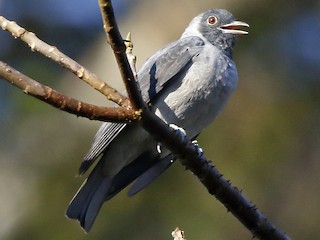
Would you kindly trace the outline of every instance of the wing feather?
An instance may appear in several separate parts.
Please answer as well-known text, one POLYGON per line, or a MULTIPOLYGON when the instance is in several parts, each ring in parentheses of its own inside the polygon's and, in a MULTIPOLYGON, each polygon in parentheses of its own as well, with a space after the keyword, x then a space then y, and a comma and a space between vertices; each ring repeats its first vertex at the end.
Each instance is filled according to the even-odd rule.
MULTIPOLYGON (((200 37, 186 37, 170 44, 161 49, 145 62, 138 74, 138 81, 140 85, 141 93, 144 99, 147 103, 151 103, 156 98, 157 94, 165 88, 172 81, 179 79, 175 77, 192 63, 193 57, 198 55, 203 50, 204 42, 200 37)), ((103 123, 95 136, 91 148, 85 157, 80 167, 79 172, 80 174, 84 173, 103 152, 117 135, 124 130, 127 125, 118 123, 103 123)))
POLYGON ((138 74, 138 79, 140 86, 141 92, 144 99, 147 103, 151 102, 162 89, 168 84, 172 81, 176 80, 175 76, 186 69, 192 61, 193 57, 199 54, 202 50, 204 45, 204 41, 198 37, 187 37, 179 40, 168 45, 163 48, 156 53, 150 58, 146 62, 141 69, 138 74))

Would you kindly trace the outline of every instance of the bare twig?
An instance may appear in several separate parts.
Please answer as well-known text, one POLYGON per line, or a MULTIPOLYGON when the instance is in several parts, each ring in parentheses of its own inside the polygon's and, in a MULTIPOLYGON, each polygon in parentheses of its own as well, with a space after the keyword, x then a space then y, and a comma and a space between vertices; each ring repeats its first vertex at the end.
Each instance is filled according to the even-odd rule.
POLYGON ((96 106, 91 104, 85 103, 59 93, 51 88, 43 85, 26 76, 8 65, 0 61, 0 77, 2 77, 6 80, 10 82, 27 94, 37 98, 53 106, 62 110, 73 114, 91 119, 104 121, 121 122, 128 122, 136 120, 140 117, 135 111, 122 107, 115 108, 107 107, 96 106))
POLYGON ((185 235, 183 230, 180 230, 177 226, 174 231, 173 230, 171 234, 174 239, 172 240, 186 240, 185 235))
POLYGON ((134 109, 141 109, 141 122, 143 127, 152 135, 164 145, 173 153, 180 158, 181 163, 194 173, 208 190, 210 194, 214 195, 219 201, 251 231, 253 235, 262 239, 289 239, 289 237, 270 223, 266 217, 251 203, 245 198, 237 188, 231 185, 203 154, 199 154, 198 148, 186 138, 182 139, 180 135, 174 133, 175 131, 170 128, 154 114, 146 108, 142 98, 125 54, 125 47, 117 26, 112 7, 111 0, 98 0, 103 17, 104 27, 117 60, 123 80, 126 85, 130 100, 134 109))
POLYGON ((39 39, 34 33, 30 32, 23 28, 19 26, 16 22, 8 20, 2 16, 0 16, 0 25, 2 29, 10 32, 15 38, 19 38, 23 41, 28 44, 32 51, 36 51, 49 58, 56 62, 71 72, 104 95, 110 100, 114 102, 123 107, 130 107, 130 101, 125 97, 118 93, 116 90, 100 79, 94 74, 84 67, 57 49, 57 47, 48 44, 39 39))
POLYGON ((103 26, 106 33, 108 37, 109 42, 112 48, 116 58, 122 78, 126 87, 127 92, 133 108, 142 111, 146 106, 141 96, 139 87, 136 81, 135 76, 132 71, 130 65, 126 56, 126 47, 119 31, 114 14, 111 1, 109 0, 98 0, 103 20, 103 26))
POLYGON ((131 33, 129 32, 125 40, 126 52, 127 58, 132 71, 135 77, 136 78, 137 78, 136 61, 136 57, 133 53, 133 44, 131 38, 131 33))

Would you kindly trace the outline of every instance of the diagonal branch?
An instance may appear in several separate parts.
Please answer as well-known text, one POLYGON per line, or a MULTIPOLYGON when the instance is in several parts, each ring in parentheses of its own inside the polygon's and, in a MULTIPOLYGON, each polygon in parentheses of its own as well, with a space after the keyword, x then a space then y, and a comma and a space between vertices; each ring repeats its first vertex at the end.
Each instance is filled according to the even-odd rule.
POLYGON ((118 29, 112 7, 111 0, 98 0, 102 14, 104 24, 104 28, 106 32, 118 63, 123 80, 125 82, 130 100, 134 108, 141 110, 141 124, 148 132, 163 144, 173 153, 180 158, 181 163, 193 172, 207 189, 213 195, 235 216, 251 231, 253 235, 261 239, 290 239, 287 235, 270 223, 266 217, 251 203, 247 200, 237 188, 231 185, 229 181, 225 179, 222 175, 203 154, 199 154, 199 149, 186 138, 182 139, 171 128, 148 109, 143 101, 133 74, 124 53, 125 49, 123 41, 118 29))
POLYGON ((114 14, 111 1, 107 0, 98 0, 103 20, 103 26, 108 38, 110 44, 112 48, 123 80, 130 100, 134 109, 138 110, 142 110, 147 107, 142 98, 139 87, 135 78, 135 76, 132 71, 126 55, 126 47, 122 37, 121 37, 114 14))
POLYGON ((25 42, 30 47, 32 51, 36 51, 47 57, 60 65, 70 71, 85 82, 104 95, 110 100, 114 102, 123 107, 131 107, 130 101, 119 93, 116 90, 100 79, 93 73, 57 49, 57 47, 49 45, 38 38, 34 33, 30 32, 23 28, 19 26, 16 22, 8 20, 2 16, 0 16, 0 25, 2 29, 8 31, 16 38, 18 38, 25 42))
POLYGON ((279 229, 274 226, 256 207, 256 206, 243 196, 241 192, 226 179, 222 175, 204 155, 199 155, 199 150, 188 138, 181 139, 180 135, 177 134, 155 115, 147 111, 143 111, 141 115, 141 119, 143 127, 173 153, 177 156, 182 164, 188 169, 193 172, 207 189, 210 194, 213 195, 249 230, 250 230, 252 234, 260 239, 285 240, 289 239, 289 237, 279 229))
POLYGON ((28 77, 6 64, 0 61, 0 77, 2 77, 6 80, 10 82, 27 94, 37 98, 53 106, 62 110, 73 114, 91 119, 104 121, 121 122, 126 122, 138 120, 139 116, 133 110, 122 107, 115 108, 109 107, 103 107, 85 103, 67 96, 63 95, 49 87, 41 84, 28 77))

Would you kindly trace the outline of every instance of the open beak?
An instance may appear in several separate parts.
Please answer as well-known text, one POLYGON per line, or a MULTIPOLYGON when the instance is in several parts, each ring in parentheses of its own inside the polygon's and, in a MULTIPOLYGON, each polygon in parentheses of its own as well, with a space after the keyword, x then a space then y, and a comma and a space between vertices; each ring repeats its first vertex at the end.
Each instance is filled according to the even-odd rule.
POLYGON ((244 35, 248 34, 248 32, 240 29, 238 28, 245 27, 249 27, 249 23, 248 25, 247 23, 235 20, 228 24, 226 24, 220 27, 223 33, 228 33, 238 35, 244 35))

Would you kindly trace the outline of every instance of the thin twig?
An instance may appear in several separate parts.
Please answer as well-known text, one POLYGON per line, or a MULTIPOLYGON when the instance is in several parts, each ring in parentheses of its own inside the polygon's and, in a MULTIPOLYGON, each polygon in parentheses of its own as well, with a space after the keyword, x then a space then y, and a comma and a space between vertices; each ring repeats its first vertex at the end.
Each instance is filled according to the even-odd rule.
POLYGON ((113 107, 103 107, 85 103, 67 96, 63 95, 49 87, 41 84, 30 78, 21 73, 0 60, 0 77, 1 77, 10 82, 27 94, 37 98, 55 107, 67 112, 80 116, 95 120, 105 121, 120 122, 128 122, 138 120, 139 115, 135 113, 132 109, 128 109, 123 107, 111 108, 113 107))
POLYGON ((136 61, 137 60, 135 55, 133 53, 133 44, 131 38, 131 33, 129 32, 125 40, 126 51, 126 55, 132 71, 135 78, 137 78, 136 61))
POLYGON ((180 229, 177 227, 172 231, 172 233, 171 234, 174 239, 172 240, 186 240, 184 231, 180 229))
POLYGON ((38 38, 34 33, 30 32, 23 28, 19 26, 16 22, 8 20, 2 16, 0 16, 0 25, 2 29, 7 31, 11 33, 15 38, 18 38, 25 42, 30 47, 32 51, 36 51, 47 57, 60 65, 70 71, 85 82, 104 95, 110 100, 114 102, 123 107, 130 107, 130 101, 119 93, 116 90, 100 79, 93 73, 57 49, 57 47, 48 44, 38 38))
POLYGON ((124 53, 125 49, 123 41, 118 29, 114 15, 111 0, 99 0, 99 3, 104 23, 104 27, 117 60, 124 83, 125 82, 132 106, 136 109, 141 109, 141 123, 144 128, 180 159, 181 163, 194 173, 208 190, 210 194, 214 195, 219 201, 251 231, 253 235, 261 239, 271 239, 275 240, 282 239, 290 239, 287 235, 273 225, 268 220, 255 206, 247 200, 237 188, 231 185, 203 154, 199 154, 198 147, 193 144, 187 138, 181 139, 181 136, 173 130, 153 113, 146 108, 131 70, 127 59, 124 53))
POLYGON ((147 107, 142 98, 139 87, 136 81, 135 76, 132 71, 126 55, 126 47, 119 31, 114 14, 111 1, 105 0, 98 0, 103 20, 103 26, 106 33, 108 37, 109 42, 112 48, 120 71, 122 79, 126 87, 127 92, 133 108, 137 110, 143 111, 142 110, 147 107))

